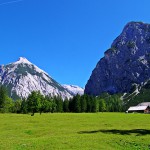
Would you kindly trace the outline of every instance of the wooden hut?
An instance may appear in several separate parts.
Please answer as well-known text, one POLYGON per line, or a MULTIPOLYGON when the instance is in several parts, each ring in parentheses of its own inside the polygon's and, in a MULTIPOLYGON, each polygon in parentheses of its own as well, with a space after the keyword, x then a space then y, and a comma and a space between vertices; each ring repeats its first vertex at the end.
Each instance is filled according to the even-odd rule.
POLYGON ((130 107, 127 111, 129 113, 137 112, 140 113, 150 113, 150 107, 148 106, 134 106, 130 107))

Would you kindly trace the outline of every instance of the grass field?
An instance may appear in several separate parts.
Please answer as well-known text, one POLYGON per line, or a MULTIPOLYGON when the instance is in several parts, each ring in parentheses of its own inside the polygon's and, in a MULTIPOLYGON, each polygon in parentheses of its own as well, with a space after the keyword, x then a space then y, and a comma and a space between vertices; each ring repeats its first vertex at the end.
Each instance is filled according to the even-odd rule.
POLYGON ((100 149, 109 150, 134 150, 138 149, 145 150, 150 149, 150 115, 144 114, 135 114, 113 113, 83 113, 81 114, 56 113, 52 114, 35 114, 34 118, 29 115, 17 114, 0 114, 0 150, 102 150, 100 149))

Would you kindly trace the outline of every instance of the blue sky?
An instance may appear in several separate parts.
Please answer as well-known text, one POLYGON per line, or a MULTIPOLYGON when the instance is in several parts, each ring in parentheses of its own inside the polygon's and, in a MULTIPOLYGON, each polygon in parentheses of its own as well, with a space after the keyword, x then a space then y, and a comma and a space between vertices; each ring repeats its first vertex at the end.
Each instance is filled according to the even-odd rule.
POLYGON ((108 49, 113 41, 121 32, 126 23, 132 21, 142 21, 150 24, 150 15, 149 11, 150 1, 148 0, 72 0, 4 0, 0 0, 0 57, 0 64, 5 64, 16 61, 21 56, 25 57, 30 61, 45 71, 57 81, 62 84, 72 84, 84 87, 98 61, 104 56, 104 52, 108 49))

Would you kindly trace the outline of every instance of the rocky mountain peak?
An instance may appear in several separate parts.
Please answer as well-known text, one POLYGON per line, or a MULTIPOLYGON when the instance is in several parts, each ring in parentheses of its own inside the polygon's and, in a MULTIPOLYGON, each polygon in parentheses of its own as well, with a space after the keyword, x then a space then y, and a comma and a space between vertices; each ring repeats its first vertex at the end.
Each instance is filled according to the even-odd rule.
POLYGON ((71 98, 72 96, 67 90, 40 68, 30 62, 25 58, 24 57, 20 57, 18 61, 5 65, 0 66, 0 84, 6 86, 8 90, 9 96, 10 96, 15 99, 20 98, 27 98, 29 94, 33 91, 40 91, 41 94, 45 95, 58 96, 58 95, 62 97, 63 99, 67 98, 71 98))
POLYGON ((8 65, 5 66, 11 66, 11 68, 17 68, 15 67, 20 68, 20 67, 24 68, 27 67, 25 68, 29 68, 39 73, 43 73, 47 75, 49 74, 47 73, 38 67, 34 64, 29 61, 29 60, 24 57, 19 57, 19 58, 16 62, 12 63, 11 63, 8 65))
POLYGON ((115 93, 124 92, 129 92, 134 84, 141 84, 146 81, 149 80, 150 76, 150 24, 148 24, 140 22, 129 22, 124 28, 121 34, 115 39, 110 48, 106 51, 105 52, 105 56, 97 63, 96 67, 93 71, 91 76, 85 88, 85 93, 94 95, 98 95, 103 92, 115 93))
POLYGON ((33 64, 24 57, 19 57, 18 61, 14 63, 17 64, 23 63, 26 64, 33 64))

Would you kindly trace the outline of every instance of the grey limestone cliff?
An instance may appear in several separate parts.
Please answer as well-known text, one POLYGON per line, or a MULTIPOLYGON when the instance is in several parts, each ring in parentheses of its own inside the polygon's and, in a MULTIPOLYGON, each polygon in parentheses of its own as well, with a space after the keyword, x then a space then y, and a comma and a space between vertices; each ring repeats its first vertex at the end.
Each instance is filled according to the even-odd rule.
POLYGON ((29 94, 33 91, 40 91, 41 94, 46 95, 57 96, 61 96, 63 99, 68 98, 68 99, 72 97, 72 95, 61 85, 52 78, 44 71, 39 68, 35 65, 28 61, 26 58, 20 57, 18 61, 16 62, 5 65, 1 65, 0 68, 0 85, 4 85, 7 88, 9 96, 13 98, 14 99, 23 98, 27 98, 29 94))
POLYGON ((98 95, 104 92, 113 93, 111 94, 118 93, 130 92, 135 84, 141 86, 147 82, 150 78, 150 24, 148 24, 140 22, 129 22, 124 28, 122 32, 114 41, 111 46, 111 48, 106 51, 105 52, 104 57, 100 59, 92 73, 90 78, 87 83, 85 87, 85 93, 87 94, 94 95, 98 95))

